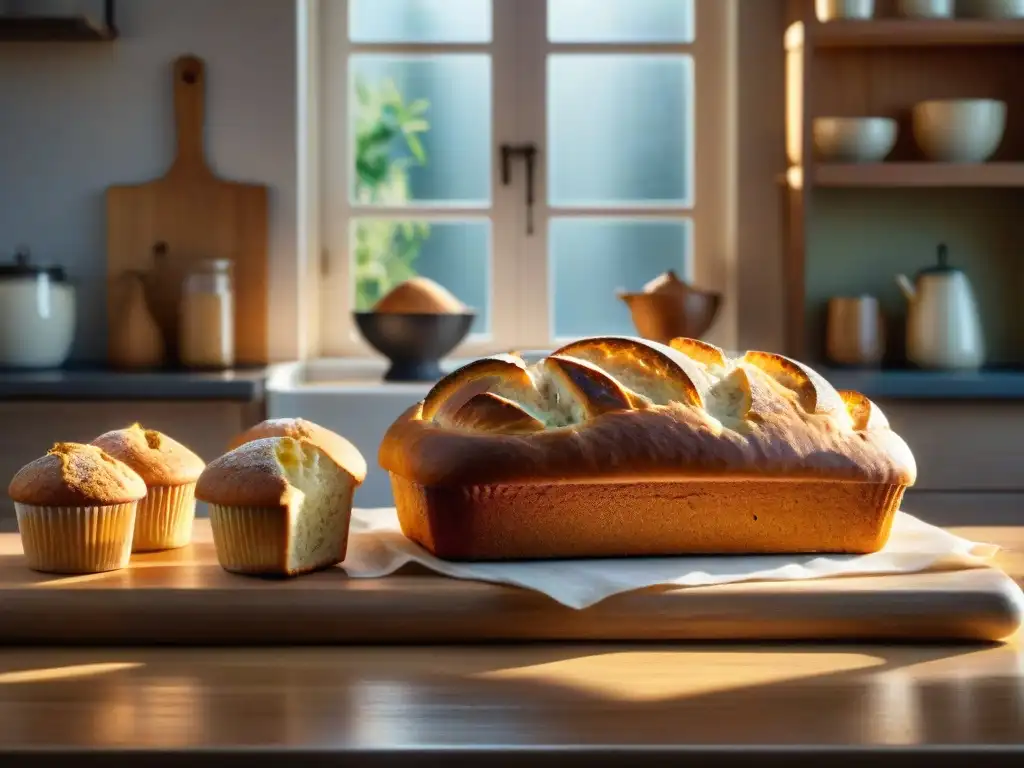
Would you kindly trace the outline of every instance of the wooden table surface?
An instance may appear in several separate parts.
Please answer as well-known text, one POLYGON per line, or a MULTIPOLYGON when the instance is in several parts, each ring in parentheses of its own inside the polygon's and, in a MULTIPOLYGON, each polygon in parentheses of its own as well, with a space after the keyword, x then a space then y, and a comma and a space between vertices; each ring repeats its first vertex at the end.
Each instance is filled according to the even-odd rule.
MULTIPOLYGON (((239 649, 9 649, 0 651, 0 766, 65 764, 77 766, 279 766, 324 765, 569 766, 706 764, 710 761, 757 765, 884 765, 925 758, 933 765, 1024 765, 1024 654, 1016 639, 1001 646, 793 645, 542 645, 447 647, 239 649)), ((1024 529, 961 529, 962 534, 1024 550, 1024 529)), ((1024 556, 1018 550, 999 560, 1017 579, 1024 577, 1024 556)))

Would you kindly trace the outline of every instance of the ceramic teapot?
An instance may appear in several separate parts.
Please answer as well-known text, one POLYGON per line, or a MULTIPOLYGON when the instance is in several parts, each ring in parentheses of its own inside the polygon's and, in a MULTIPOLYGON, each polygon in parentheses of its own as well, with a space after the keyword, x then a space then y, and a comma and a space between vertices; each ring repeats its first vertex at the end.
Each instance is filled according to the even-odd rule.
POLYGON ((721 303, 721 294, 698 289, 679 279, 673 270, 669 270, 645 285, 641 293, 618 292, 618 297, 629 307, 634 325, 641 336, 650 340, 667 343, 673 338, 683 336, 693 338, 699 338, 708 331, 715 319, 721 303))
POLYGON ((971 285, 965 273, 949 264, 947 246, 939 244, 936 264, 920 270, 912 281, 902 274, 896 276, 896 281, 907 300, 906 353, 909 361, 923 368, 957 370, 977 369, 984 363, 985 346, 977 304, 971 285))

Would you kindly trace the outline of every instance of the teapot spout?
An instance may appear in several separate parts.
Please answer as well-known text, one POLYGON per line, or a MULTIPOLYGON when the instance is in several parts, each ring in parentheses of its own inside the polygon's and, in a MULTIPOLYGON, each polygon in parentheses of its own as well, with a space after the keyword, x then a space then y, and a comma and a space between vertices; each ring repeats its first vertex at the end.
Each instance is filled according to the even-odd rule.
POLYGON ((913 283, 903 274, 899 274, 894 278, 897 284, 906 299, 908 303, 913 303, 916 297, 916 289, 913 283))

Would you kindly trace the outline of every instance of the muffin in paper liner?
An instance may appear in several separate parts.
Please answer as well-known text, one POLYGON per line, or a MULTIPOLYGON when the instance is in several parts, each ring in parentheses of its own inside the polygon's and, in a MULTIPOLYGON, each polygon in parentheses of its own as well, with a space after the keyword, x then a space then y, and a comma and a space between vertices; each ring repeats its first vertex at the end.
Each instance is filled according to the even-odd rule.
POLYGON ((135 423, 126 428, 109 431, 95 438, 91 443, 129 467, 141 477, 148 489, 147 495, 139 504, 132 552, 148 552, 175 549, 185 546, 191 541, 195 511, 195 485, 205 466, 205 462, 189 448, 163 433, 135 423))
POLYGON ((147 552, 174 549, 185 546, 191 542, 195 512, 195 482, 171 486, 150 486, 146 497, 139 502, 132 545, 132 552, 147 552))
POLYGON ((18 525, 26 558, 31 569, 42 572, 66 574, 82 574, 106 572, 126 567, 129 561, 136 518, 137 502, 95 506, 37 506, 15 502, 18 525))
POLYGON ((251 506, 230 506, 210 504, 210 521, 217 557, 221 567, 230 572, 243 574, 288 575, 288 544, 289 536, 287 516, 279 508, 251 506))
POLYGON ((318 425, 301 419, 279 419, 263 422, 235 439, 236 446, 210 463, 199 478, 195 498, 210 504, 210 519, 218 561, 226 571, 247 575, 294 576, 332 567, 345 560, 354 492, 365 476, 366 460, 348 440, 318 425))

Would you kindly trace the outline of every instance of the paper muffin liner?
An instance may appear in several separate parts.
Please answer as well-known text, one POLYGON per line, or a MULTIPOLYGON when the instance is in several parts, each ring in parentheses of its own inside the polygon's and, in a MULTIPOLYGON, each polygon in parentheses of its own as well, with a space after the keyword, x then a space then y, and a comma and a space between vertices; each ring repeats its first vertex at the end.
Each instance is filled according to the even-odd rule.
POLYGON ((130 558, 137 506, 136 501, 123 504, 74 507, 52 506, 38 506, 16 503, 15 508, 24 551, 30 568, 42 572, 72 574, 96 573, 120 569, 127 566, 130 558))
POLYGON ((287 546, 288 526, 287 517, 278 507, 240 506, 229 506, 210 504, 210 520, 217 557, 221 567, 230 572, 249 574, 287 575, 287 546))
POLYGON ((191 542, 195 510, 195 482, 173 486, 152 486, 148 488, 147 496, 139 502, 132 546, 132 552, 146 552, 181 548, 191 542))

